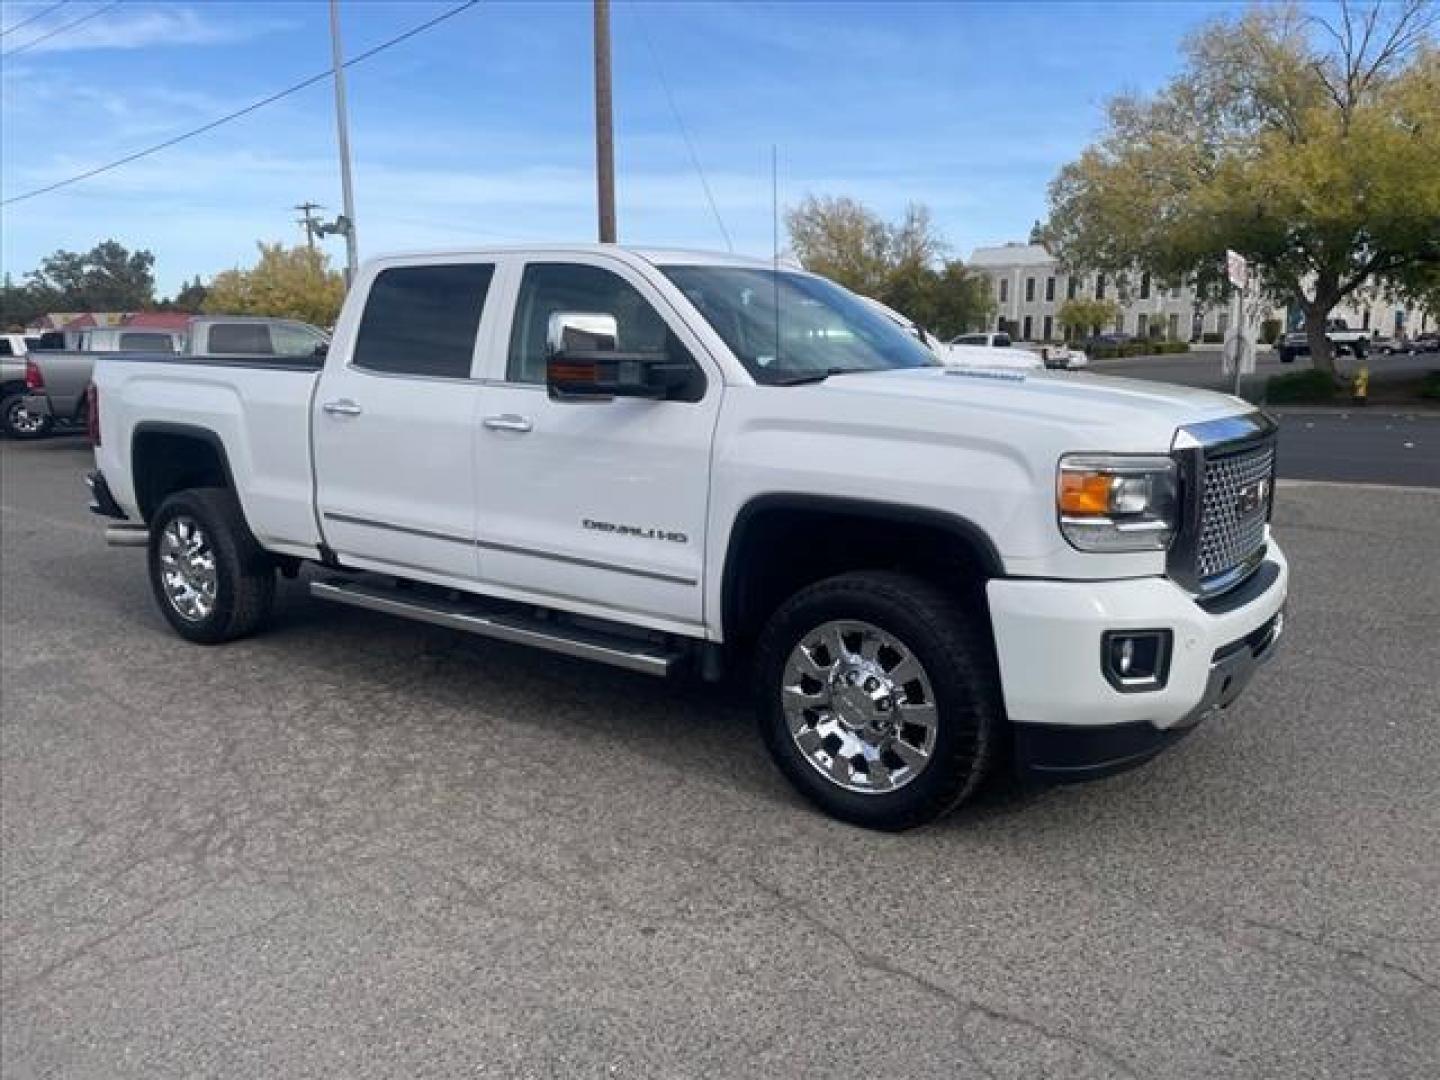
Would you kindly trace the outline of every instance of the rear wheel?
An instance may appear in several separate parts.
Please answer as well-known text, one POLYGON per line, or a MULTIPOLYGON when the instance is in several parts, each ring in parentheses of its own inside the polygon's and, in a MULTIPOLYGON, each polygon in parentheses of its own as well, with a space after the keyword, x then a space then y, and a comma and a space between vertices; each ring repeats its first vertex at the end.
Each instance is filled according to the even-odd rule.
POLYGON ((234 493, 214 487, 181 491, 166 499, 150 522, 149 567, 151 586, 162 613, 180 636, 197 643, 215 644, 240 638, 257 630, 271 611, 275 590, 274 564, 249 531, 234 493))
POLYGON ((52 420, 50 416, 32 412, 25 407, 25 396, 23 392, 12 392, 0 400, 0 433, 9 438, 20 440, 38 438, 48 433, 52 425, 52 420))
POLYGON ((766 744, 778 766, 807 798, 835 817, 874 829, 901 830, 932 820, 964 801, 979 787, 995 759, 1003 716, 991 647, 982 621, 948 594, 918 578, 888 571, 843 574, 806 588, 786 602, 769 621, 758 647, 759 720, 766 744))

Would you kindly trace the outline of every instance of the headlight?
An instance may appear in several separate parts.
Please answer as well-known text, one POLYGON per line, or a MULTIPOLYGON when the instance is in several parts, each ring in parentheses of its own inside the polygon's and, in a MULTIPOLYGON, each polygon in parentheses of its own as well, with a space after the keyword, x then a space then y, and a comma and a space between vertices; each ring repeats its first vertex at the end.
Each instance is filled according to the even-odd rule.
POLYGON ((1057 501, 1060 529, 1070 544, 1082 551, 1115 552, 1166 549, 1174 535, 1177 521, 1177 475, 1174 460, 1161 456, 1100 455, 1067 455, 1061 459, 1057 481, 1057 501))

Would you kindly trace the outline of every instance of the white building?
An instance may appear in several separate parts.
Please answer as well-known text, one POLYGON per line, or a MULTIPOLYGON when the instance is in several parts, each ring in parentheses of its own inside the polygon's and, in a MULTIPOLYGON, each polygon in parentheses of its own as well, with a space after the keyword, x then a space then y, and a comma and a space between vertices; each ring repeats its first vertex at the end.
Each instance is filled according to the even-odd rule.
MULTIPOLYGON (((973 253, 967 267, 989 278, 996 307, 992 322, 995 329, 1003 319, 1021 341, 1056 341, 1064 335, 1058 311, 1067 299, 1099 299, 1117 302, 1119 311, 1111 325, 1083 330, 1086 337, 1095 330, 1176 341, 1201 342, 1205 335, 1225 336, 1230 317, 1227 305, 1198 305, 1193 287, 1163 288, 1147 274, 1134 274, 1123 280, 1102 273, 1066 274, 1055 257, 1038 244, 1011 243, 1000 246, 977 248, 973 253)), ((1376 297, 1352 300, 1336 309, 1335 317, 1344 319, 1351 326, 1370 330, 1379 336, 1413 335, 1435 327, 1436 318, 1428 313, 1376 297)), ((1261 317, 1286 320, 1284 309, 1273 309, 1261 317)))

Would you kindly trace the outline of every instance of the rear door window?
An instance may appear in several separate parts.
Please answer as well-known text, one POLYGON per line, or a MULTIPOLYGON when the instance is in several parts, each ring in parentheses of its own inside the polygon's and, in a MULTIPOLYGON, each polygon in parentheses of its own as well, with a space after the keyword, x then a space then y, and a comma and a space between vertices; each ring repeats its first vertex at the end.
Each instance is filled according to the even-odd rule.
POLYGON ((273 355, 274 351, 271 340, 270 327, 263 323, 215 323, 210 326, 208 334, 208 351, 213 354, 273 355))
POLYGON ((127 332, 119 335, 119 351, 172 352, 173 348, 172 338, 168 334, 158 333, 127 332))
POLYGON ((352 366, 374 372, 452 379, 468 378, 484 305, 494 273, 494 264, 447 265, 388 268, 375 277, 368 296, 357 335, 352 366))

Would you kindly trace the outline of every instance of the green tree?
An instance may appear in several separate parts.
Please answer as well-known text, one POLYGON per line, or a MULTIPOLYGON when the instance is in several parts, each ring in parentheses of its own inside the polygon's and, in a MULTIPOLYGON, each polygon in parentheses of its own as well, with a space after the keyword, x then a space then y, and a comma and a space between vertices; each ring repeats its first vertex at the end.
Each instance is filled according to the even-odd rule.
POLYGON ((877 299, 945 338, 984 323, 993 307, 986 278, 969 273, 960 261, 944 261, 947 245, 934 224, 930 211, 922 204, 910 204, 900 222, 888 223, 858 201, 845 197, 808 197, 786 213, 791 247, 806 269, 830 278, 858 293, 877 299))
POLYGON ((1101 330, 1113 322, 1120 309, 1114 301, 1076 298, 1063 301, 1057 313, 1058 321, 1065 328, 1068 339, 1077 339, 1101 330))
POLYGON ((132 252, 114 240, 106 240, 84 254, 60 250, 42 260, 40 267, 28 275, 28 286, 34 298, 47 310, 53 309, 87 311, 133 311, 151 306, 154 301, 154 254, 147 250, 132 252))
POLYGON ((247 270, 238 267, 216 275, 204 300, 203 310, 210 313, 267 315, 300 319, 319 326, 333 325, 345 295, 343 276, 329 269, 328 255, 304 245, 286 249, 281 243, 267 244, 261 242, 257 245, 261 255, 255 266, 247 270))
POLYGON ((156 305, 159 310, 183 312, 194 314, 201 312, 210 290, 202 283, 200 276, 196 275, 193 281, 187 283, 171 298, 167 298, 156 305))
POLYGON ((45 297, 28 284, 16 284, 8 273, 0 283, 0 325, 9 331, 15 328, 22 328, 41 316, 49 309, 45 302, 45 297))
POLYGON ((818 197, 811 195, 786 212, 785 218, 792 250, 806 269, 829 278, 860 294, 875 297, 883 288, 894 266, 892 255, 892 228, 860 202, 847 197, 818 197))
POLYGON ((1433 295, 1440 268, 1440 58, 1429 37, 1437 16, 1428 0, 1358 7, 1342 2, 1335 22, 1307 15, 1294 5, 1257 7, 1235 20, 1213 21, 1186 41, 1186 68, 1154 97, 1123 95, 1108 102, 1106 132, 1078 160, 1064 167, 1051 186, 1046 238, 1068 266, 1120 273, 1138 267, 1171 284, 1192 280, 1208 301, 1224 295, 1224 252, 1229 247, 1248 258, 1265 293, 1297 306, 1304 314, 1316 367, 1334 373, 1333 355, 1323 333, 1326 319, 1337 304, 1364 287, 1399 295, 1433 295))

